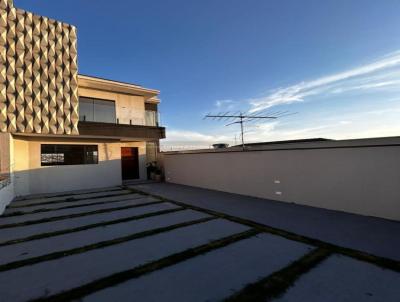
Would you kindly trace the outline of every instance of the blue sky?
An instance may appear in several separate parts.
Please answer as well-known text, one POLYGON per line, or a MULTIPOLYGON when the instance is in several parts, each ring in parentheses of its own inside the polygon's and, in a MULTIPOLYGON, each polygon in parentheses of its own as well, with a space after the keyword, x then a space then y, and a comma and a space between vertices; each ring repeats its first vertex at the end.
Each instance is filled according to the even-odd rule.
POLYGON ((246 129, 246 141, 265 141, 317 137, 340 139, 400 135, 400 1, 396 0, 324 0, 279 0, 204 0, 200 1, 172 0, 145 1, 125 0, 106 1, 102 0, 15 0, 15 6, 76 25, 78 29, 79 73, 136 83, 161 90, 162 103, 160 110, 168 138, 164 143, 166 149, 193 146, 208 146, 215 142, 233 143, 239 129, 235 126, 227 127, 221 122, 203 121, 202 117, 208 112, 245 111, 259 112, 268 108, 272 111, 288 110, 297 114, 267 123, 256 124, 246 129))

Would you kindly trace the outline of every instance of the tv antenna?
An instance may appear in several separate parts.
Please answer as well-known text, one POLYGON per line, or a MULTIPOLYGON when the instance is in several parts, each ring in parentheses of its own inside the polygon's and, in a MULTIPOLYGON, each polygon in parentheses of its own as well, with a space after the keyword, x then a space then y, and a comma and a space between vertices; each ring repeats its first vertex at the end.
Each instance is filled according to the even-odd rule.
POLYGON ((202 119, 211 119, 216 121, 220 121, 229 122, 224 126, 230 126, 236 124, 240 124, 241 134, 240 136, 241 138, 242 149, 245 150, 244 133, 245 133, 244 128, 245 123, 255 122, 259 122, 263 120, 274 120, 286 116, 297 114, 298 113, 291 113, 288 111, 280 111, 270 112, 272 111, 267 112, 264 110, 258 113, 248 113, 239 111, 234 113, 229 112, 221 112, 217 114, 213 114, 209 113, 202 119))

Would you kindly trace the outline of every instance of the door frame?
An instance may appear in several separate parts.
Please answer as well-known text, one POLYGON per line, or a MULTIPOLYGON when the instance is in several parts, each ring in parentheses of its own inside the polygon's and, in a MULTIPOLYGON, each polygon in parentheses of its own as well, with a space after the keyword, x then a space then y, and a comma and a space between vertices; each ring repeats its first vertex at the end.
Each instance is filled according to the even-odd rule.
POLYGON ((122 180, 131 180, 140 179, 140 171, 139 152, 139 148, 137 147, 121 147, 121 172, 122 180), (135 154, 132 156, 123 156, 123 149, 129 149, 131 150, 131 154, 135 154), (128 169, 135 169, 133 170, 126 170, 128 169))

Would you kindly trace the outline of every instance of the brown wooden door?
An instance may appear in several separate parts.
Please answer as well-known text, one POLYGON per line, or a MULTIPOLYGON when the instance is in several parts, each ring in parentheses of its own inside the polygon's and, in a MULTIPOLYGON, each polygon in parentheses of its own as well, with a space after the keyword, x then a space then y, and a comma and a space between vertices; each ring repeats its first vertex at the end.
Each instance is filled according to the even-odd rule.
POLYGON ((122 147, 121 150, 122 175, 122 180, 132 179, 138 179, 139 177, 139 161, 138 148, 134 147, 122 147))

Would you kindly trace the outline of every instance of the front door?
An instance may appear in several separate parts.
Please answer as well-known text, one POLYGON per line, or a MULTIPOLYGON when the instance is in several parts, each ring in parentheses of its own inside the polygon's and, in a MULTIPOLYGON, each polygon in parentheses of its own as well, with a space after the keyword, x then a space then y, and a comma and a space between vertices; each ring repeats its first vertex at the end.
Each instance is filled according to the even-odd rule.
POLYGON ((122 147, 121 150, 122 175, 122 180, 134 179, 138 179, 139 177, 139 163, 138 148, 136 147, 122 147))

